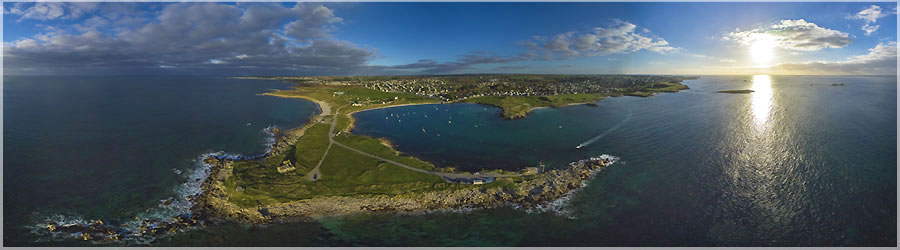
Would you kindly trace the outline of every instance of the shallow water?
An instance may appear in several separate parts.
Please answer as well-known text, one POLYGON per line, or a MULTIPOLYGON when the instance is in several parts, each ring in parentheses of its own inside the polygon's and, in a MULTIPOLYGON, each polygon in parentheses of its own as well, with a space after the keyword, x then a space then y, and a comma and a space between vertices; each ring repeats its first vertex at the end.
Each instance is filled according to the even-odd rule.
MULTIPOLYGON (((494 168, 514 169, 544 161, 550 167, 602 153, 618 156, 622 160, 600 174, 568 202, 568 215, 508 208, 415 215, 357 215, 296 224, 261 226, 229 224, 183 233, 151 243, 156 246, 727 246, 891 246, 896 244, 896 77, 717 77, 709 76, 685 82, 692 89, 648 98, 626 97, 610 98, 597 102, 598 107, 582 106, 538 109, 523 120, 501 120, 497 108, 468 104, 407 106, 357 113, 355 133, 389 138, 399 150, 439 164, 469 169, 494 168), (624 120, 631 111, 632 117, 582 150, 574 147, 606 132, 624 120), (757 91, 751 94, 721 94, 714 91, 749 88, 757 91)), ((260 97, 258 106, 236 105, 230 113, 234 121, 193 118, 172 124, 203 127, 175 137, 184 138, 151 151, 148 163, 111 165, 103 158, 90 157, 76 158, 104 163, 104 170, 80 171, 94 166, 71 168, 52 163, 31 171, 26 167, 49 160, 38 155, 59 154, 76 155, 77 136, 65 137, 65 133, 43 135, 41 131, 62 129, 64 123, 49 122, 88 95, 75 86, 41 101, 39 91, 10 93, 9 79, 4 87, 4 160, 5 219, 11 212, 30 213, 29 209, 40 208, 41 213, 70 213, 85 216, 133 213, 156 205, 184 181, 159 155, 172 154, 170 161, 188 170, 199 153, 211 151, 252 152, 263 148, 262 120, 275 119, 267 124, 295 124, 315 111, 312 103, 252 95, 284 83, 252 81, 256 84, 198 85, 192 95, 219 101, 260 97), (216 131, 216 125, 251 122, 261 127, 216 131), (176 147, 186 143, 201 145, 195 154, 176 147), (42 188, 48 177, 68 186, 42 188), (283 110, 267 119, 253 116, 273 110, 283 110), (40 106, 52 115, 27 113, 40 106), (10 133, 10 123, 19 123, 19 135, 10 133), (212 140, 223 136, 247 136, 243 139, 212 140), (42 147, 28 146, 25 141, 41 142, 42 147), (39 199, 30 198, 27 192, 37 193, 39 199), (10 180, 13 174, 22 180, 10 180)), ((192 105, 178 104, 179 97, 159 102, 158 92, 105 101, 134 91, 96 91, 92 102, 116 104, 133 102, 131 110, 146 102, 169 107, 144 120, 128 120, 96 130, 97 135, 121 126, 138 126, 144 122, 177 119, 169 113, 197 114, 185 111, 192 105)), ((19 224, 6 218, 4 239, 7 245, 35 245, 30 238, 16 238, 19 224)), ((123 138, 142 147, 180 130, 164 130, 123 138)), ((74 111, 122 116, 128 112, 98 112, 104 105, 94 104, 74 111)), ((80 242, 47 242, 36 245, 74 245, 80 242)), ((68 131, 91 131, 92 126, 82 126, 68 131)))

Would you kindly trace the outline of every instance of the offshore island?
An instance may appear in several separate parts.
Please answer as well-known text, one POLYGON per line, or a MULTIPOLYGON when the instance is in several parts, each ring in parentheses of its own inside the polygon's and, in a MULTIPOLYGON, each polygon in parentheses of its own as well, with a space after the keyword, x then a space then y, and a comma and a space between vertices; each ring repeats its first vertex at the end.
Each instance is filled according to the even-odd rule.
POLYGON ((275 223, 307 220, 323 217, 376 211, 413 212, 468 208, 486 208, 510 205, 531 208, 556 200, 580 188, 598 171, 613 164, 617 158, 607 155, 574 160, 566 166, 524 166, 519 171, 488 170, 465 172, 449 167, 440 168, 431 163, 397 152, 388 140, 352 134, 355 112, 399 106, 464 102, 500 107, 504 119, 522 118, 536 108, 589 104, 607 97, 626 96, 649 97, 661 92, 675 92, 689 88, 681 81, 696 78, 679 76, 599 75, 517 75, 386 76, 336 77, 241 77, 246 78, 289 81, 297 85, 292 88, 262 94, 285 98, 303 98, 317 103, 321 112, 304 125, 290 129, 270 129, 276 141, 265 154, 257 156, 229 155, 221 153, 208 154, 203 161, 209 168, 199 193, 188 197, 193 204, 189 212, 166 221, 144 219, 135 230, 97 220, 88 224, 48 224, 47 229, 52 232, 79 232, 83 240, 115 241, 123 238, 162 234, 225 220, 246 223, 275 223))

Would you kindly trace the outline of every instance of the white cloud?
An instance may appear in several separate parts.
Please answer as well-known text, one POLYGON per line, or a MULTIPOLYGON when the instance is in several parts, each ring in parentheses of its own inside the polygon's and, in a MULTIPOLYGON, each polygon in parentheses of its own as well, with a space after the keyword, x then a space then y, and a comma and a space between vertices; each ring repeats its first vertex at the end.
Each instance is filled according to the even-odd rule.
POLYGON ((735 63, 736 61, 737 60, 729 59, 721 59, 718 61, 722 62, 731 63, 735 63))
MULTIPOLYGON (((284 74, 302 74, 309 72, 320 74, 336 74, 368 70, 367 62, 373 58, 374 51, 334 38, 330 33, 341 19, 325 6, 308 4, 302 4, 289 8, 276 3, 242 3, 235 5, 212 3, 173 3, 157 4, 135 3, 103 3, 94 11, 97 13, 66 28, 50 30, 17 41, 4 43, 4 57, 7 72, 15 73, 19 69, 42 69, 46 74, 96 71, 101 72, 125 72, 119 69, 140 70, 167 68, 181 69, 198 73, 219 73, 232 74, 249 71, 240 69, 256 69, 256 72, 284 74), (121 15, 114 14, 144 4, 151 9, 140 16, 127 12, 121 15), (126 22, 118 22, 126 17, 126 22)), ((11 8, 8 13, 44 13, 44 19, 64 18, 68 15, 84 15, 67 6, 61 15, 51 8, 46 11, 36 9, 37 4, 27 9, 11 8)))
MULTIPOLYGON (((630 22, 614 19, 612 25, 603 27, 596 27, 589 33, 578 34, 574 32, 559 34, 555 36, 543 43, 537 43, 546 40, 542 38, 531 41, 527 41, 527 44, 540 45, 529 48, 531 54, 537 54, 533 51, 538 51, 542 50, 565 58, 577 56, 598 56, 614 54, 626 54, 642 50, 647 50, 663 54, 678 51, 680 48, 673 47, 665 40, 658 37, 652 38, 636 32, 637 26, 630 22)), ((642 27, 643 33, 650 33, 648 29, 642 27)))
POLYGON ((824 74, 828 75, 841 74, 887 75, 892 75, 896 74, 897 62, 897 45, 896 40, 884 43, 880 43, 875 47, 870 49, 868 54, 853 56, 842 61, 832 62, 814 62, 782 64, 772 67, 772 71, 794 74, 824 74))
MULTIPOLYGON (((879 18, 885 17, 893 13, 885 12, 880 6, 872 5, 852 16, 848 16, 849 19, 853 19, 864 20, 864 24, 861 28, 867 36, 877 31, 880 26, 875 24, 879 18)), ((896 6, 893 12, 896 13, 896 6)))
POLYGON ((723 40, 732 41, 747 46, 749 46, 761 40, 768 39, 774 40, 775 45, 785 49, 797 51, 815 51, 827 48, 839 48, 847 46, 853 41, 847 33, 818 26, 814 23, 808 22, 803 19, 796 20, 784 20, 766 27, 743 31, 738 30, 727 34, 723 37, 723 40))
POLYGON ((98 5, 98 3, 83 2, 75 3, 51 2, 38 2, 34 3, 18 2, 12 6, 9 10, 5 10, 3 14, 22 15, 18 20, 19 21, 30 19, 43 21, 61 19, 75 19, 80 17, 90 11, 98 5))

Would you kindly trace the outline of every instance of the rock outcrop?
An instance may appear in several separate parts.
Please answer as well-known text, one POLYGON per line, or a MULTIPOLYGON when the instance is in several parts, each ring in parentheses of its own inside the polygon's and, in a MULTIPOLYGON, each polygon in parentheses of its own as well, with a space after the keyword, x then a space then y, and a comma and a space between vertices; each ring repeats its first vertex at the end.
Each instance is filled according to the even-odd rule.
POLYGON ((248 223, 270 223, 298 221, 321 217, 378 211, 409 212, 465 208, 488 208, 509 205, 516 205, 526 208, 531 208, 560 198, 572 191, 584 187, 584 182, 592 177, 594 173, 610 165, 615 161, 615 157, 603 156, 570 163, 566 168, 550 170, 543 173, 525 178, 510 185, 496 186, 467 185, 465 188, 439 191, 417 192, 395 195, 380 195, 340 197, 320 197, 252 208, 242 208, 230 202, 224 188, 224 181, 231 172, 231 160, 207 159, 207 163, 211 165, 210 176, 203 184, 203 191, 195 200, 194 213, 203 214, 209 217, 248 223))

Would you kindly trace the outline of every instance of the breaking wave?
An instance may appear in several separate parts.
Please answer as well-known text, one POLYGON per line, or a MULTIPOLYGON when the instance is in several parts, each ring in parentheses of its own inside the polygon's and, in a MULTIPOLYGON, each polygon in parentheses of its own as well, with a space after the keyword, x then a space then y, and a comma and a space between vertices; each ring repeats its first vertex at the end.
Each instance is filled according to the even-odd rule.
MULTIPOLYGON (((210 158, 233 160, 250 160, 265 157, 271 153, 273 147, 277 141, 275 130, 278 126, 268 126, 261 131, 267 135, 263 145, 265 149, 263 153, 250 155, 220 151, 201 154, 193 160, 193 167, 186 170, 172 169, 173 173, 185 181, 174 188, 172 197, 160 200, 156 205, 136 214, 136 218, 115 218, 122 223, 116 223, 118 228, 125 231, 138 232, 144 220, 153 220, 157 223, 164 222, 172 223, 175 216, 186 216, 190 217, 192 213, 191 209, 194 205, 192 198, 202 193, 202 184, 209 175, 212 165, 206 164, 203 160, 210 158)), ((38 238, 36 242, 59 241, 76 239, 80 238, 80 233, 50 232, 46 226, 54 223, 61 226, 78 225, 86 226, 95 220, 90 220, 77 215, 54 214, 38 219, 34 225, 25 227, 33 234, 43 236, 38 238)), ((121 238, 117 243, 140 245, 146 245, 161 237, 165 237, 172 234, 153 235, 145 235, 121 238)), ((192 230, 188 228, 178 230, 192 230)), ((99 241, 90 241, 95 244, 99 241)), ((110 218, 102 218, 106 221, 110 218)))
MULTIPOLYGON (((577 192, 581 191, 588 186, 591 180, 595 177, 597 173, 602 172, 605 168, 590 170, 590 177, 582 183, 582 187, 571 190, 559 198, 555 200, 539 204, 532 208, 525 210, 530 213, 545 213, 550 212, 571 219, 576 219, 571 202, 577 192)), ((612 160, 609 166, 618 162, 620 158, 612 155, 604 154, 599 157, 600 158, 612 160)))

